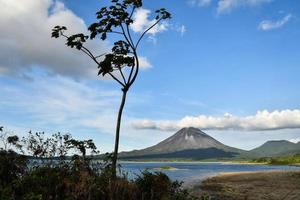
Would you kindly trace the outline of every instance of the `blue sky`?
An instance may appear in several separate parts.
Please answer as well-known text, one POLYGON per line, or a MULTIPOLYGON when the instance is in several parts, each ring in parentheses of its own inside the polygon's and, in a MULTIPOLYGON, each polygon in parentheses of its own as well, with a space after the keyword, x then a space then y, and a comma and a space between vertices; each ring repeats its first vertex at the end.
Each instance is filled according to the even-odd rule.
MULTIPOLYGON (((126 150, 136 149, 150 146, 169 136, 183 126, 194 126, 200 128, 217 139, 229 145, 240 148, 251 149, 271 139, 283 139, 296 141, 300 140, 300 94, 299 90, 300 58, 300 15, 300 2, 292 0, 160 0, 146 0, 142 11, 136 14, 136 18, 142 22, 150 22, 140 19, 143 13, 165 6, 172 14, 172 19, 145 38, 139 51, 144 66, 134 86, 131 88, 125 110, 122 130, 121 149, 126 150)), ((45 0, 29 0, 26 4, 16 0, 8 1, 0 0, 0 38, 0 85, 0 123, 10 130, 25 135, 27 130, 44 131, 50 134, 59 131, 72 133, 77 139, 93 138, 102 151, 112 151, 116 113, 120 99, 120 90, 117 84, 108 79, 100 80, 96 76, 96 67, 88 59, 75 50, 71 50, 64 46, 62 41, 56 41, 49 37, 51 28, 56 24, 67 25, 72 33, 85 31, 87 25, 94 22, 95 11, 109 2, 94 0, 65 0, 61 1, 45 0)), ((108 51, 114 38, 110 38, 107 42, 92 41, 88 46, 99 53, 108 51)), ((132 28, 133 34, 138 37, 139 32, 132 28)))

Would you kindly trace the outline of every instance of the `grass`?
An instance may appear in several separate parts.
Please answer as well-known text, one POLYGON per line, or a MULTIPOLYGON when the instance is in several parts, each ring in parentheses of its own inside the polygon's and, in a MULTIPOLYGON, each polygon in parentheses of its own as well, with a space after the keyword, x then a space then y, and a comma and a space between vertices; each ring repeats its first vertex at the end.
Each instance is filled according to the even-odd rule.
POLYGON ((212 199, 225 200, 256 200, 260 199, 269 200, 295 199, 300 199, 300 172, 294 171, 285 172, 283 171, 275 171, 271 172, 247 172, 231 173, 227 173, 214 177, 207 179, 200 184, 195 186, 192 190, 192 194, 199 196, 208 195, 212 197, 212 199))
POLYGON ((266 157, 252 160, 252 162, 257 163, 264 163, 274 165, 299 165, 300 163, 300 154, 296 154, 296 155, 287 156, 275 157, 269 158, 271 157, 266 157))

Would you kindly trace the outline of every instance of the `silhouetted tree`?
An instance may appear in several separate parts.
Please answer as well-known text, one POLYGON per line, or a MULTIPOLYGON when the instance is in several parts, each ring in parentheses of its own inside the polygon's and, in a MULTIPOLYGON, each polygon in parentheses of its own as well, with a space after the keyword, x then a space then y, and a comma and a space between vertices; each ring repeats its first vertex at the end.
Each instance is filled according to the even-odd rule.
POLYGON ((98 153, 97 148, 93 141, 91 139, 87 140, 80 141, 80 140, 71 139, 67 141, 67 143, 69 148, 74 148, 79 150, 83 157, 84 159, 86 156, 86 150, 89 149, 90 149, 92 154, 96 154, 98 153))
POLYGON ((0 129, 0 140, 3 146, 3 147, 0 148, 0 149, 4 150, 8 150, 10 146, 11 145, 15 142, 18 142, 14 140, 17 138, 18 141, 18 137, 12 134, 12 132, 5 130, 4 127, 1 126, 0 129))
POLYGON ((136 10, 142 6, 142 0, 112 0, 112 6, 102 7, 96 14, 96 16, 98 21, 90 25, 88 29, 90 32, 89 36, 82 33, 69 36, 64 33, 68 29, 64 26, 57 26, 53 28, 52 37, 57 38, 61 36, 67 39, 66 45, 72 48, 76 48, 84 53, 88 56, 95 62, 99 69, 98 74, 103 76, 108 75, 122 86, 122 98, 118 113, 116 129, 114 153, 113 151, 112 174, 116 177, 116 166, 118 154, 121 119, 127 93, 129 89, 135 81, 139 71, 140 64, 138 54, 138 47, 141 41, 149 31, 157 25, 163 20, 171 18, 170 12, 163 8, 156 11, 156 14, 154 23, 149 27, 139 36, 135 40, 129 26, 133 23, 133 15, 136 10), (101 40, 106 40, 109 34, 115 34, 120 37, 120 39, 116 39, 110 53, 99 55, 95 55, 84 45, 88 39, 92 40, 99 36, 101 40), (129 69, 128 73, 125 72, 126 69, 129 69), (119 72, 119 76, 115 75, 119 72))
POLYGON ((8 132, 4 131, 4 127, 2 125, 0 128, 0 139, 2 143, 3 147, 0 149, 7 150, 7 146, 8 142, 7 143, 8 132))

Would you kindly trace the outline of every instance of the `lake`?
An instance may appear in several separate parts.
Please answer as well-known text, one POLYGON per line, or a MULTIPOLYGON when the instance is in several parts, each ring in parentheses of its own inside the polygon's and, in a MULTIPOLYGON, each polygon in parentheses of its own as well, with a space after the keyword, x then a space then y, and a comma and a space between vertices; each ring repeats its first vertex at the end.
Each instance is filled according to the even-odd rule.
POLYGON ((137 175, 143 170, 148 169, 151 171, 161 171, 167 174, 172 180, 184 181, 186 185, 192 183, 196 181, 203 180, 208 177, 216 175, 223 172, 232 172, 255 171, 259 171, 282 170, 300 170, 300 167, 294 166, 267 165, 245 164, 221 163, 211 163, 189 162, 179 162, 181 163, 173 162, 121 162, 121 167, 123 171, 128 173, 129 177, 133 178, 137 175), (168 166, 176 168, 178 170, 166 170, 156 169, 164 166, 168 166))

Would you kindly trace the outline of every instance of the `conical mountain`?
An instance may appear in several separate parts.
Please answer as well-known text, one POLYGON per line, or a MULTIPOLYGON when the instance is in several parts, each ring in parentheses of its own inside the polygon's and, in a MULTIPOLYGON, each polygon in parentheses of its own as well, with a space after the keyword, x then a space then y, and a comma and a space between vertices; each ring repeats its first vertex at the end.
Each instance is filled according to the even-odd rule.
POLYGON ((137 150, 129 152, 124 152, 120 154, 121 159, 122 158, 180 158, 201 159, 225 157, 232 157, 245 151, 230 147, 225 145, 198 129, 191 127, 187 128, 184 128, 180 130, 173 135, 159 143, 155 145, 141 150, 137 150))

